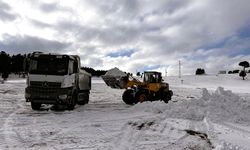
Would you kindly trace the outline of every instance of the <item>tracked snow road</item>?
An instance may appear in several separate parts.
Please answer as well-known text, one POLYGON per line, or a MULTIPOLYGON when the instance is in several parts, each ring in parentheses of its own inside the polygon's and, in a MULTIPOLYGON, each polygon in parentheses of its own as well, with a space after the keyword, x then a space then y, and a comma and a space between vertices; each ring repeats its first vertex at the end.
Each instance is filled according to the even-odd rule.
MULTIPOLYGON (((131 106, 124 104, 121 98, 123 90, 108 88, 100 78, 94 78, 90 98, 90 103, 83 106, 76 106, 76 109, 72 111, 62 110, 54 110, 52 106, 44 105, 41 111, 34 111, 30 108, 30 104, 25 102, 24 96, 25 80, 13 79, 0 85, 0 149, 6 150, 11 149, 35 149, 65 149, 112 150, 168 149, 185 150, 194 149, 203 149, 207 150, 214 149, 233 149, 237 150, 244 149, 250 149, 250 117, 249 113, 250 107, 249 103, 250 94, 246 93, 242 96, 228 91, 222 88, 212 91, 200 88, 189 88, 190 85, 183 86, 176 83, 171 84, 174 91, 173 101, 168 104, 158 101, 141 103, 131 106)), ((213 77, 210 82, 217 82, 213 77)), ((201 78, 199 81, 202 84, 201 78)))

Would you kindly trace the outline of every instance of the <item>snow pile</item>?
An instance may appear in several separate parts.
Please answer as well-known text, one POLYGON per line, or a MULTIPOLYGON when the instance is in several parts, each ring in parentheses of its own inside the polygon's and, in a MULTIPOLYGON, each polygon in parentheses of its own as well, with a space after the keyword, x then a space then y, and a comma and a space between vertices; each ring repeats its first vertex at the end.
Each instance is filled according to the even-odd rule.
POLYGON ((109 70, 109 72, 108 70, 104 76, 124 76, 128 75, 124 72, 120 70, 116 67, 112 69, 109 70))
POLYGON ((160 101, 142 103, 135 105, 133 109, 141 109, 147 112, 163 113, 165 117, 176 118, 187 119, 191 120, 200 121, 204 119, 205 117, 215 121, 226 121, 238 123, 250 124, 250 100, 243 99, 238 96, 230 91, 226 91, 223 87, 218 87, 216 91, 210 94, 207 89, 202 89, 202 97, 198 99, 193 99, 185 100, 177 102, 169 102, 168 104, 164 104, 164 102, 158 102, 160 101))

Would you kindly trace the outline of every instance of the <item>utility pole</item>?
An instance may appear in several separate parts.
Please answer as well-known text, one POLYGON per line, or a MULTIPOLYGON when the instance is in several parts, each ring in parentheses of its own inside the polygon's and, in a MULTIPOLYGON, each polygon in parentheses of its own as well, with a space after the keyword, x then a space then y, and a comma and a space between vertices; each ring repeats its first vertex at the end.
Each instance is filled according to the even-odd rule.
POLYGON ((167 69, 165 67, 165 77, 167 77, 167 69))
POLYGON ((179 78, 181 78, 181 61, 179 59, 179 78))

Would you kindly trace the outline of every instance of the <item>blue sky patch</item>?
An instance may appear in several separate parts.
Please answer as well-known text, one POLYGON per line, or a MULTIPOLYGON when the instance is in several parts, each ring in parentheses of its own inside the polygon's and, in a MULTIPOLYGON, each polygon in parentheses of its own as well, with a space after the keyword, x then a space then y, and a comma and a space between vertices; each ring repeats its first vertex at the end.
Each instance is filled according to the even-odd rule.
POLYGON ((250 36, 250 23, 248 23, 245 27, 241 28, 238 33, 238 36, 242 38, 249 38, 250 36))
POLYGON ((142 72, 147 71, 151 71, 156 70, 162 67, 162 65, 154 65, 152 66, 145 66, 141 68, 138 70, 136 71, 142 72))
POLYGON ((133 49, 124 49, 122 50, 121 50, 117 52, 113 52, 108 54, 107 56, 114 57, 131 57, 131 55, 136 51, 133 49))
POLYGON ((234 57, 238 56, 239 55, 250 55, 250 47, 249 49, 245 49, 239 50, 236 49, 235 51, 231 51, 229 55, 229 57, 233 58, 234 57))

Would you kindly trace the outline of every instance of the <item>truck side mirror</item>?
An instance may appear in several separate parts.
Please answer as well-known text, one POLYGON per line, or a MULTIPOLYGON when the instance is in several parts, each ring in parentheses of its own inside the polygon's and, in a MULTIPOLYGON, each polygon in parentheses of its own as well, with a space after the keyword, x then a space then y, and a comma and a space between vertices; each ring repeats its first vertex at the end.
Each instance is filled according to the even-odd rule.
POLYGON ((77 63, 78 62, 74 61, 73 66, 73 73, 77 73, 78 72, 78 68, 77 63))

